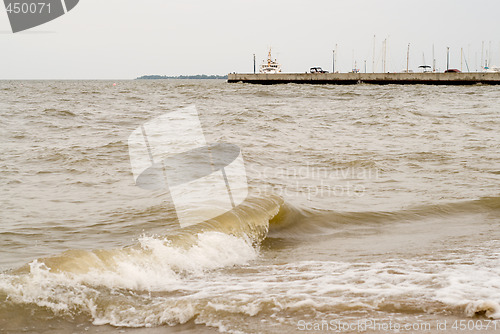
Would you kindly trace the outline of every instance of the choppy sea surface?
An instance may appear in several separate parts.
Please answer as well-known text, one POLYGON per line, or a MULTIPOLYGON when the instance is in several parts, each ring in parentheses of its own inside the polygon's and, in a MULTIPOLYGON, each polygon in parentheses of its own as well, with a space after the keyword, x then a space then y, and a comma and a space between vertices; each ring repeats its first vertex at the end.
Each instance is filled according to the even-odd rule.
POLYGON ((219 80, 164 80, 152 81, 74 81, 0 81, 0 332, 50 333, 111 332, 139 333, 204 332, 253 333, 327 332, 406 332, 397 326, 411 325, 413 332, 439 332, 446 320, 447 331, 499 332, 500 328, 500 93, 497 86, 335 86, 230 84, 219 80), (180 228, 171 199, 164 190, 148 191, 134 185, 127 137, 148 120, 190 106, 196 106, 207 143, 228 142, 242 148, 250 193, 248 199, 228 213, 202 224, 180 228))

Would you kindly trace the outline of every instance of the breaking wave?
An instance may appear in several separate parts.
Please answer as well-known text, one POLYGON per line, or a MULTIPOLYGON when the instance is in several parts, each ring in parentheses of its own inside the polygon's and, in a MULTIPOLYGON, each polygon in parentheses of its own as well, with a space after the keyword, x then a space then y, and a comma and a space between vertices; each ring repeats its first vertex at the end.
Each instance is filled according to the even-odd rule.
MULTIPOLYGON (((357 310, 368 309, 395 312, 425 312, 439 309, 458 310, 464 315, 500 318, 499 293, 492 294, 492 299, 476 299, 473 295, 462 293, 468 289, 459 283, 465 279, 470 280, 478 271, 477 267, 456 267, 440 273, 439 263, 425 262, 417 264, 398 260, 385 263, 351 263, 322 261, 302 262, 284 265, 274 263, 267 268, 252 267, 252 262, 261 256, 260 247, 265 239, 285 238, 299 242, 310 240, 313 235, 329 236, 358 226, 388 224, 395 221, 415 221, 430 217, 500 210, 500 198, 485 198, 474 201, 426 206, 393 212, 359 212, 345 213, 297 208, 274 196, 265 198, 251 198, 228 213, 200 224, 174 230, 164 235, 143 236, 132 246, 116 249, 70 250, 58 255, 38 259, 18 269, 0 274, 0 318, 7 318, 12 311, 21 308, 21 313, 32 314, 32 308, 48 310, 57 316, 70 317, 84 316, 95 325, 109 324, 115 326, 140 327, 183 324, 191 321, 228 330, 220 320, 221 315, 228 317, 237 315, 254 316, 264 313, 270 316, 284 311, 302 314, 343 310, 357 310), (300 289, 305 280, 310 290, 306 293, 300 289), (451 279, 457 275, 463 278, 457 283, 451 279), (241 282, 238 275, 251 279, 241 282), (427 307, 419 306, 418 301, 426 302, 427 307)), ((489 267, 483 274, 499 277, 498 269, 489 267)), ((492 282, 485 279, 476 281, 481 291, 492 282)))

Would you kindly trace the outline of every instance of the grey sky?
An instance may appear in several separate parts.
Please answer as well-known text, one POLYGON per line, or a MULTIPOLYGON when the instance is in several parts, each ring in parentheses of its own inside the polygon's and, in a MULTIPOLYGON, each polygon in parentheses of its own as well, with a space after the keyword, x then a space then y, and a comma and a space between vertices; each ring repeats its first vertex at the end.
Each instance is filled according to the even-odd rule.
POLYGON ((376 69, 381 70, 381 52, 383 39, 388 38, 388 71, 399 71, 406 68, 406 46, 411 43, 410 67, 416 70, 423 62, 423 53, 428 64, 432 64, 432 45, 434 44, 438 68, 444 69, 446 65, 446 46, 451 46, 451 67, 460 69, 460 47, 469 58, 469 67, 474 71, 481 58, 481 42, 485 41, 485 55, 491 44, 492 65, 500 65, 500 2, 496 0, 465 1, 461 0, 423 0, 419 1, 387 0, 380 1, 366 0, 333 1, 321 0, 276 0, 272 1, 254 0, 82 0, 71 12, 53 21, 25 32, 11 34, 6 11, 0 7, 0 79, 130 79, 145 74, 221 74, 252 71, 252 54, 256 53, 258 62, 265 58, 270 45, 284 72, 303 72, 312 66, 322 66, 331 71, 333 48, 338 45, 337 68, 344 72, 351 70, 354 58, 363 72, 365 59, 370 73, 372 66, 373 36, 376 35, 376 69))

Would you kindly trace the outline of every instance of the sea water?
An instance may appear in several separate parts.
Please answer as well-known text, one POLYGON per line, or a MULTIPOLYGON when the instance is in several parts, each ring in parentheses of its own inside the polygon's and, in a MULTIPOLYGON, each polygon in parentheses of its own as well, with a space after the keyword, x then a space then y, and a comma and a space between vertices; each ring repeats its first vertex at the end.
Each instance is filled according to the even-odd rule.
POLYGON ((376 86, 368 85, 338 86, 229 84, 221 80, 137 80, 116 82, 102 81, 0 81, 0 332, 55 333, 95 332, 154 333, 185 332, 273 333, 308 332, 436 332, 468 330, 480 332, 500 331, 500 96, 497 86, 376 86), (242 148, 249 190, 249 199, 226 214, 201 224, 180 228, 168 189, 150 191, 134 186, 127 139, 132 132, 147 121, 187 106, 196 106, 207 143, 228 142, 242 148))

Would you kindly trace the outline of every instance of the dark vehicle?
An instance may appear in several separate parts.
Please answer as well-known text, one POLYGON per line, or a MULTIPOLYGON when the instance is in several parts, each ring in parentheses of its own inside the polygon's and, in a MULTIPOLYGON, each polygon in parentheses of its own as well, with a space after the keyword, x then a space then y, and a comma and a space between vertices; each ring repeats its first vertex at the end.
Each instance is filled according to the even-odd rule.
POLYGON ((444 72, 446 73, 461 73, 461 71, 457 69, 449 69, 444 72))
POLYGON ((320 67, 313 67, 311 68, 310 69, 310 73, 328 73, 328 71, 324 70, 320 67))

